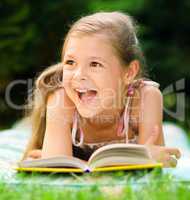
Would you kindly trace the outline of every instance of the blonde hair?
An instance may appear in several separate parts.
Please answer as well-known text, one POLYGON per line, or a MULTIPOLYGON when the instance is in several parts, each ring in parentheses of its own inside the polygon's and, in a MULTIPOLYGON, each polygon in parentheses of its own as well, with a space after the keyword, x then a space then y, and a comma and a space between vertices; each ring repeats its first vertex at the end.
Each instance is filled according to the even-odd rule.
POLYGON ((46 103, 48 95, 52 92, 59 88, 60 84, 62 80, 62 70, 63 68, 61 63, 57 64, 49 67, 41 73, 35 82, 33 92, 31 96, 30 94, 28 100, 28 104, 26 107, 26 112, 25 114, 27 118, 28 116, 31 123, 32 130, 32 134, 26 149, 23 156, 22 160, 26 158, 29 151, 34 149, 38 149, 42 148, 45 131, 46 125, 46 103))
MULTIPOLYGON (((145 66, 145 60, 140 47, 136 34, 137 30, 137 26, 134 22, 133 18, 126 14, 119 12, 99 12, 94 14, 86 16, 81 18, 72 25, 65 38, 64 44, 63 46, 62 57, 64 57, 65 47, 70 37, 74 36, 85 35, 101 34, 106 36, 119 58, 121 62, 124 66, 128 66, 130 62, 136 59, 140 61, 140 69, 136 77, 137 79, 146 75, 145 66)), ((42 73, 36 80, 33 95, 30 101, 31 102, 29 105, 30 109, 29 115, 31 120, 32 126, 32 135, 23 157, 25 159, 29 151, 33 149, 38 149, 42 148, 46 125, 46 103, 48 95, 59 87, 60 83, 62 80, 62 72, 63 68, 61 63, 56 65, 51 66, 44 71, 42 73)))

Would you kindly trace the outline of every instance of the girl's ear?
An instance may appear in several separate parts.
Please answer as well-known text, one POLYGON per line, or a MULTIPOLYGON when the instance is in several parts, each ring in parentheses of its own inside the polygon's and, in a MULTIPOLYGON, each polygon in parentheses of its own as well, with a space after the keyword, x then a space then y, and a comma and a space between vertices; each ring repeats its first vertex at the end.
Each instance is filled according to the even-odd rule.
POLYGON ((125 84, 129 85, 127 84, 129 84, 134 80, 138 73, 139 72, 140 64, 138 60, 133 60, 129 65, 124 75, 124 80, 125 84))

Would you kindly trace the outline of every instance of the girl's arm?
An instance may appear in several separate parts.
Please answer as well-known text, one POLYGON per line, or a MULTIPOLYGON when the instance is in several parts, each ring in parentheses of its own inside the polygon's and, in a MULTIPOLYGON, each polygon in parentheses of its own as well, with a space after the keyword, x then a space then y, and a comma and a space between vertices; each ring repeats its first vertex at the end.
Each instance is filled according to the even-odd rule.
POLYGON ((154 132, 155 127, 157 128, 156 132, 159 132, 159 134, 154 136, 156 136, 157 137, 154 142, 155 145, 164 145, 164 139, 162 126, 163 116, 163 98, 161 93, 159 89, 153 86, 151 86, 147 85, 142 88, 141 91, 140 109, 139 116, 139 132, 138 143, 140 144, 144 144, 147 142, 154 132))
POLYGON ((61 88, 50 94, 47 100, 46 121, 46 128, 45 133, 42 150, 41 156, 44 157, 54 156, 59 155, 67 155, 72 156, 72 149, 71 134, 71 130, 72 118, 74 113, 74 109, 75 107, 73 103, 66 94, 64 88, 61 88))
POLYGON ((141 95, 142 99, 141 100, 140 111, 139 128, 139 132, 138 143, 141 144, 146 144, 149 149, 151 153, 153 158, 157 160, 158 162, 162 162, 165 167, 175 167, 177 164, 177 159, 179 159, 181 155, 179 150, 176 148, 164 147, 164 139, 162 126, 163 114, 163 100, 162 95, 159 89, 155 87, 151 86, 145 86, 142 88, 141 95))

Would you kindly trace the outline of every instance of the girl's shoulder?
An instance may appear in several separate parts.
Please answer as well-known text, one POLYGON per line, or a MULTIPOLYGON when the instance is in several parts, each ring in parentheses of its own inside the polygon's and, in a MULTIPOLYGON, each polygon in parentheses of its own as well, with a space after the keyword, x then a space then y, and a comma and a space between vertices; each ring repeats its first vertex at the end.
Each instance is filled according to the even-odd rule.
POLYGON ((133 131, 138 135, 138 126, 141 114, 140 114, 144 109, 141 107, 144 105, 149 105, 150 101, 154 101, 155 102, 162 99, 162 95, 160 89, 159 90, 160 84, 152 80, 148 79, 144 80, 145 79, 141 79, 136 82, 134 87, 136 88, 134 94, 131 99, 130 110, 130 118, 129 122, 133 131))
POLYGON ((131 113, 132 118, 137 118, 133 116, 139 116, 139 112, 140 112, 141 105, 144 105, 145 102, 157 99, 161 99, 162 97, 162 95, 160 89, 159 90, 160 84, 152 80, 148 79, 138 79, 138 81, 137 79, 133 85, 133 88, 135 88, 134 93, 131 97, 131 103, 130 101, 131 110, 130 115, 131 113))
POLYGON ((138 88, 144 86, 152 86, 156 88, 159 88, 160 86, 161 85, 157 82, 150 79, 145 78, 142 78, 134 80, 133 85, 134 88, 138 88))
POLYGON ((158 82, 151 80, 143 80, 141 89, 140 90, 141 96, 144 95, 142 96, 147 96, 147 94, 150 98, 155 96, 156 97, 157 97, 162 95, 160 89, 159 90, 160 84, 158 82))
POLYGON ((148 86, 152 86, 158 88, 160 87, 160 84, 158 82, 151 80, 143 80, 144 85, 148 86))
POLYGON ((161 94, 160 88, 159 90, 160 85, 159 83, 150 79, 146 79, 142 78, 143 79, 137 79, 136 82, 135 80, 133 84, 133 88, 135 88, 139 93, 141 97, 148 94, 162 95, 161 94))

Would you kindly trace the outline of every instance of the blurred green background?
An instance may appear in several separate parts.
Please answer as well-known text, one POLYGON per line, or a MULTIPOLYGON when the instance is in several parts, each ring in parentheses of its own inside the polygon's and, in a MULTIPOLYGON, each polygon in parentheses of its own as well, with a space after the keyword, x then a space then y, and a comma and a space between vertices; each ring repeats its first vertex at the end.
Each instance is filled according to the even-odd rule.
MULTIPOLYGON (((184 127, 189 133, 190 125, 190 106, 189 102, 190 96, 190 54, 190 0, 185 0, 181 1, 175 0, 158 0, 154 1, 150 0, 98 0, 94 1, 90 0, 41 0, 37 1, 27 0, 1 0, 0 3, 0 129, 9 128, 12 124, 23 116, 23 109, 15 109, 8 105, 5 96, 10 84, 15 80, 32 80, 37 74, 48 66, 56 63, 60 61, 61 48, 63 43, 64 36, 67 31, 70 24, 80 17, 98 11, 122 11, 134 16, 140 27, 138 36, 145 54, 147 61, 148 70, 151 78, 160 83, 160 87, 161 91, 165 91, 164 89, 170 85, 174 85, 174 91, 164 95, 164 107, 169 110, 175 113, 177 105, 183 111, 184 110, 184 118, 175 117, 164 111, 164 120, 168 120, 173 121, 184 127), (185 86, 180 89, 175 86, 175 83, 180 80, 185 81, 185 86), (177 97, 179 93, 185 95, 185 103, 183 109, 183 103, 177 97)), ((23 105, 27 98, 27 84, 20 83, 13 87, 11 91, 11 98, 14 103, 19 105, 23 105)))

